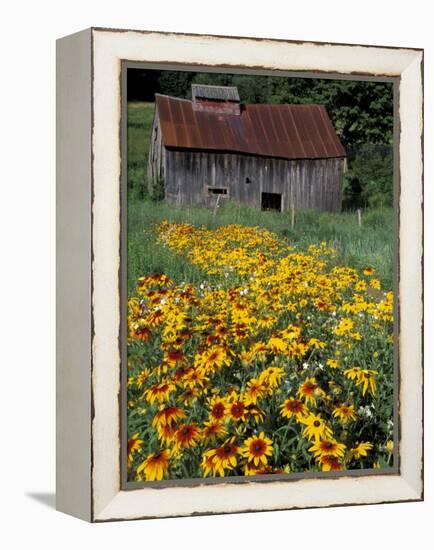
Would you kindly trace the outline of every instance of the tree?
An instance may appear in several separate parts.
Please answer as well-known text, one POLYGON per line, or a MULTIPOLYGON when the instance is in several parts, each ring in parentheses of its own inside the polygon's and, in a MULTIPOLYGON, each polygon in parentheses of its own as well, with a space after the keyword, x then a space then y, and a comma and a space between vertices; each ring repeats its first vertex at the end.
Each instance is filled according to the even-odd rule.
POLYGON ((324 105, 344 146, 365 143, 374 143, 391 144, 393 136, 393 89, 392 84, 349 80, 337 80, 294 78, 280 79, 272 78, 270 100, 275 103, 314 103, 324 105))

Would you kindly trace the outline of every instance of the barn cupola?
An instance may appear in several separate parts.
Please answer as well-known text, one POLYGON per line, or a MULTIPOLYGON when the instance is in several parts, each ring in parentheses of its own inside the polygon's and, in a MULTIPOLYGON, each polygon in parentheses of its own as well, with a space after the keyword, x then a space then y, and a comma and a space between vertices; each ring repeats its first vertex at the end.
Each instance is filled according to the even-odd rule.
POLYGON ((192 84, 192 102, 193 110, 218 114, 236 115, 240 115, 240 99, 237 87, 233 86, 222 86, 208 85, 192 84))

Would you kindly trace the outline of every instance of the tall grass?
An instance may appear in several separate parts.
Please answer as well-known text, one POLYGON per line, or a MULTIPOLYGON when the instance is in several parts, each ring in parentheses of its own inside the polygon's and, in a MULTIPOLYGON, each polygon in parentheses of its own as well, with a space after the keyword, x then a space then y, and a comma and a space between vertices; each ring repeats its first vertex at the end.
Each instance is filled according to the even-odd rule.
POLYGON ((128 185, 129 195, 134 199, 139 199, 144 197, 147 192, 145 180, 148 152, 149 148, 154 111, 154 103, 134 102, 128 103, 127 120, 127 147, 128 185))
POLYGON ((233 223, 243 225, 264 227, 275 233, 287 237, 291 244, 301 248, 324 241, 337 250, 336 263, 360 269, 369 266, 375 267, 378 277, 386 289, 392 288, 393 240, 393 213, 392 209, 370 210, 363 217, 362 227, 359 227, 356 213, 351 212, 339 213, 322 213, 310 211, 297 211, 294 229, 291 229, 291 216, 289 212, 279 213, 259 211, 238 203, 228 201, 221 206, 215 218, 211 210, 197 207, 183 208, 175 208, 164 203, 130 199, 128 207, 128 290, 132 290, 138 277, 146 273, 164 272, 178 281, 184 280, 195 283, 202 281, 202 275, 199 270, 182 258, 175 256, 156 242, 152 226, 164 219, 175 222, 185 222, 210 228, 233 223))

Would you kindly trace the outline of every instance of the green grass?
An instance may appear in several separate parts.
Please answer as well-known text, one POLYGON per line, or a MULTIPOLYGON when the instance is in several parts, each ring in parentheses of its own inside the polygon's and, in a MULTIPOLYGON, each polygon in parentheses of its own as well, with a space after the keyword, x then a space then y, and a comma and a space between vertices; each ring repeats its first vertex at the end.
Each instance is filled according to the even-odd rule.
POLYGON ((232 223, 244 225, 264 227, 289 239, 290 243, 302 248, 324 241, 338 251, 336 263, 361 269, 369 265, 376 268, 378 277, 386 290, 392 288, 393 236, 393 213, 391 209, 373 210, 366 212, 363 218, 362 227, 359 228, 356 213, 320 213, 311 211, 297 212, 295 226, 292 230, 290 212, 282 213, 262 212, 234 202, 228 202, 220 208, 215 218, 212 211, 204 208, 177 208, 167 205, 163 202, 154 202, 147 200, 130 200, 128 211, 128 288, 131 293, 138 276, 155 272, 164 272, 175 280, 196 283, 204 279, 200 271, 184 259, 176 256, 155 242, 152 226, 164 219, 176 222, 186 222, 211 228, 232 223))
POLYGON ((142 198, 146 195, 145 178, 147 163, 147 158, 150 141, 154 110, 154 103, 134 102, 128 103, 127 126, 127 152, 128 174, 128 186, 129 194, 134 198, 142 198))

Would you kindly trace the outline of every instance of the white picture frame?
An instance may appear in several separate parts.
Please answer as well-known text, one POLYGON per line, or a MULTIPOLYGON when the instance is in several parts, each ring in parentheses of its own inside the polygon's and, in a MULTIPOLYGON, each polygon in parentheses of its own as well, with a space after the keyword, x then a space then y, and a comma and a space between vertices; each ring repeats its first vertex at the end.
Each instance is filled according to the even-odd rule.
POLYGON ((422 344, 423 312, 423 50, 366 46, 92 28, 58 40, 57 46, 57 470, 57 509, 90 522, 180 516, 422 500, 423 496, 423 367, 422 344), (122 86, 122 64, 143 63, 165 67, 193 67, 211 70, 248 70, 269 74, 288 73, 300 76, 313 73, 324 77, 392 79, 396 82, 396 116, 399 145, 396 161, 397 199, 399 325, 398 344, 399 462, 394 475, 342 475, 307 479, 301 476, 264 483, 252 480, 237 484, 224 479, 220 483, 122 489, 121 470, 121 367, 120 334, 122 202, 121 194, 122 144, 121 134, 122 86))

